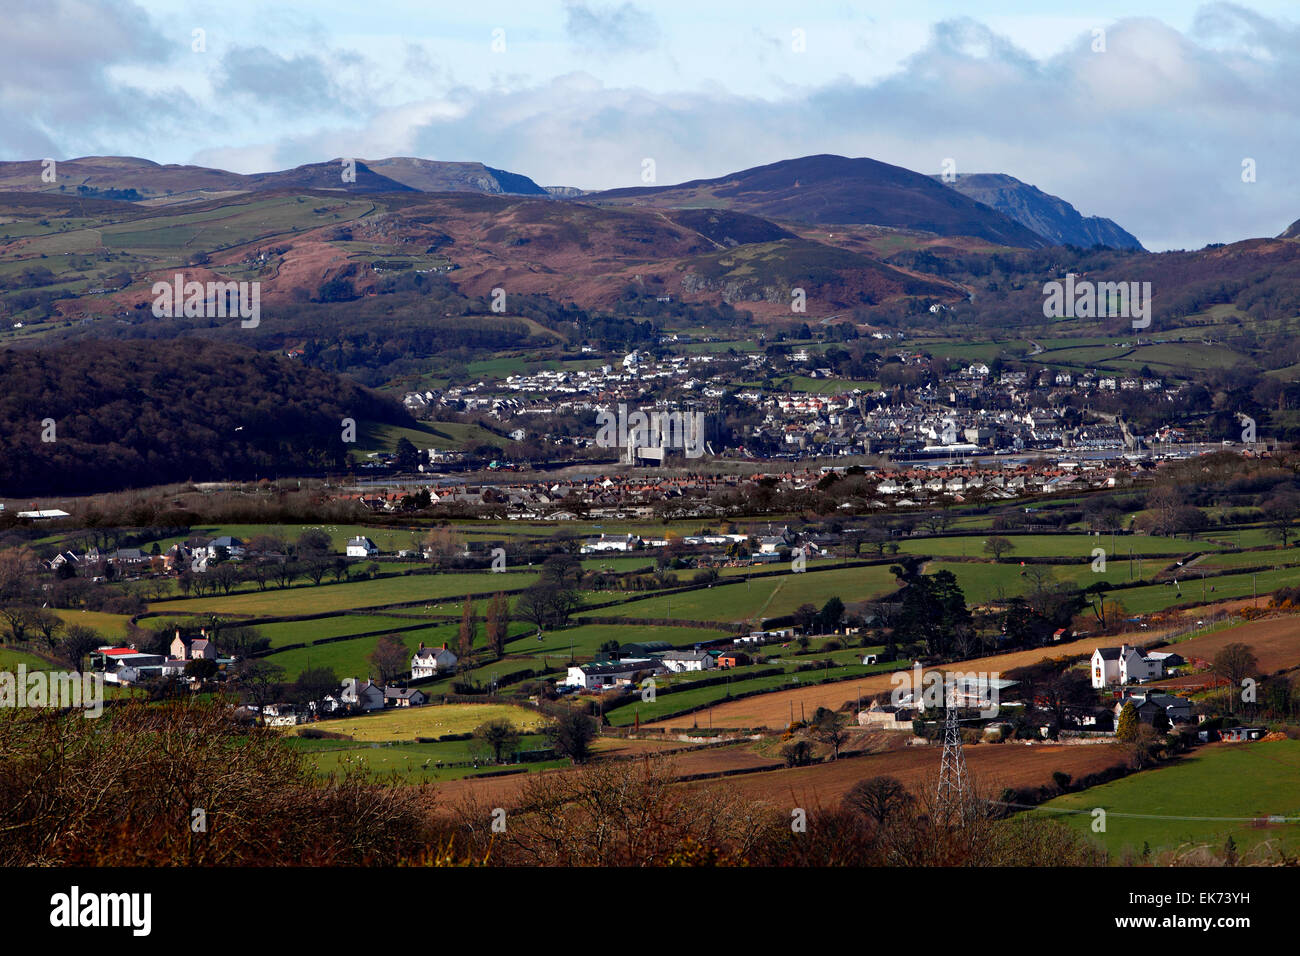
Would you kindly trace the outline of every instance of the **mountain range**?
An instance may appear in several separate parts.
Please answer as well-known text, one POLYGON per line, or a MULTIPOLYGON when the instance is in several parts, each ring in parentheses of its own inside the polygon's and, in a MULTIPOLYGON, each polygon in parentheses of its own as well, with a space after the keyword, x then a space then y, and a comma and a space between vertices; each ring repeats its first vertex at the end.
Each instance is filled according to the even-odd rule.
POLYGON ((569 186, 543 187, 527 176, 474 162, 449 162, 407 157, 325 161, 272 172, 245 174, 193 165, 163 165, 135 157, 87 157, 59 162, 50 176, 43 161, 0 162, 0 192, 75 192, 76 196, 162 203, 195 202, 247 193, 284 189, 344 190, 363 194, 464 192, 504 196, 531 196, 600 205, 672 209, 713 208, 740 212, 774 221, 815 225, 863 225, 977 239, 993 245, 1028 248, 1065 244, 1141 250, 1138 240, 1109 219, 1082 216, 1069 203, 1005 174, 961 175, 950 187, 931 177, 875 160, 822 154, 781 161, 712 178, 664 186, 653 185, 596 191, 569 186))
POLYGON ((1142 245, 1135 237, 1110 219, 1095 216, 1083 217, 1071 204, 1060 198, 1046 193, 1009 175, 984 173, 958 175, 949 185, 958 192, 1003 214, 1045 238, 1053 245, 1072 245, 1084 248, 1103 246, 1118 249, 1143 250, 1142 245))

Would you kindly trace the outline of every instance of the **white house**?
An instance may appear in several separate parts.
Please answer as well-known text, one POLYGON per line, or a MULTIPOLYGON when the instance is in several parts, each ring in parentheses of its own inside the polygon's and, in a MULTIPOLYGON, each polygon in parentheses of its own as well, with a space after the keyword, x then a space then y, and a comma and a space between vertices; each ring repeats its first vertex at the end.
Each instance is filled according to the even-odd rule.
POLYGON ((581 553, 593 553, 607 551, 629 551, 635 548, 639 540, 632 534, 620 535, 607 535, 602 533, 598 538, 589 538, 584 540, 581 546, 581 553))
POLYGON ((1093 688, 1100 689, 1110 686, 1142 682, 1161 677, 1163 673, 1163 663, 1161 659, 1144 657, 1137 648, 1124 644, 1117 648, 1095 648, 1091 661, 1093 688))
POLYGON ((455 670, 458 659, 457 655, 449 650, 445 642, 441 648, 427 648, 422 641, 411 661, 411 669, 412 679, 420 679, 434 676, 439 673, 447 673, 455 670))
POLYGON ((713 668, 716 664, 713 656, 704 651, 693 650, 689 651, 673 650, 657 655, 669 672, 701 671, 713 668))
POLYGON ((241 539, 229 536, 220 536, 195 549, 194 554, 199 555, 205 555, 211 560, 217 559, 223 549, 230 558, 241 558, 245 552, 245 544, 241 539))
POLYGON ((564 684, 590 690, 601 690, 611 687, 630 684, 636 675, 645 672, 656 674, 665 673, 666 666, 655 658, 627 658, 622 660, 573 666, 569 667, 564 684))
POLYGON ((345 678, 340 689, 335 696, 340 705, 365 712, 384 709, 384 694, 382 688, 369 680, 363 682, 356 678, 345 678))
POLYGON ((379 554, 379 549, 368 537, 358 536, 350 539, 346 546, 346 556, 362 558, 371 557, 379 554))

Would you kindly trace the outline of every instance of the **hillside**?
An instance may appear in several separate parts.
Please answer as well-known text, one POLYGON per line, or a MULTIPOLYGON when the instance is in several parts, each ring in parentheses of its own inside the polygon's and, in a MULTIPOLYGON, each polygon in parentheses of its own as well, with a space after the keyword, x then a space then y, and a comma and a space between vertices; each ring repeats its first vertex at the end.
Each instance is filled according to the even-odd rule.
POLYGON ((0 495, 11 496, 98 491, 192 480, 247 479, 344 468, 350 447, 342 442, 342 418, 406 425, 411 419, 400 406, 347 380, 279 356, 261 354, 244 347, 189 339, 171 342, 99 343, 92 349, 78 347, 0 352, 0 495))
POLYGON ((816 155, 756 167, 713 179, 702 179, 671 186, 634 187, 603 191, 583 197, 583 202, 674 208, 716 207, 745 212, 773 220, 817 224, 866 224, 922 231, 945 236, 970 236, 1013 247, 1037 248, 1048 244, 1046 240, 1016 221, 919 173, 866 158, 816 155))
POLYGON ((193 202, 232 194, 284 189, 315 189, 346 190, 353 193, 440 192, 473 192, 545 196, 549 193, 527 177, 474 162, 448 162, 411 158, 356 160, 356 182, 343 182, 341 159, 248 175, 193 165, 163 165, 137 157, 82 157, 58 162, 53 169, 54 181, 45 182, 43 161, 0 162, 0 192, 39 192, 133 201, 193 202))
POLYGON ((492 194, 506 194, 547 196, 548 192, 526 176, 492 168, 476 162, 443 162, 404 157, 365 161, 368 167, 391 180, 412 189, 427 192, 480 192, 492 194))
POLYGON ((1068 202, 1005 174, 961 174, 949 186, 962 194, 1000 212, 1043 237, 1054 245, 1072 245, 1087 248, 1099 245, 1117 249, 1142 249, 1141 243, 1112 220, 1095 216, 1084 217, 1068 202))

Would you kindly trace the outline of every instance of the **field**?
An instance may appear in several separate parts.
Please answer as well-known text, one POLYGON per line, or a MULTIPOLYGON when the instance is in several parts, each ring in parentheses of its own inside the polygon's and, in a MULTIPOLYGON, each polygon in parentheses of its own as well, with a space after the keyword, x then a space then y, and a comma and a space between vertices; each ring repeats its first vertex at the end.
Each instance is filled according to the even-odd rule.
MULTIPOLYGON (((467 594, 522 588, 533 582, 537 574, 528 572, 507 572, 503 573, 458 573, 416 574, 379 578, 374 580, 231 594, 232 595, 155 602, 150 610, 190 614, 205 612, 255 616, 285 616, 376 607, 416 601, 444 601, 463 597, 467 594)), ((445 609, 447 613, 459 611, 459 604, 445 609)))
POLYGON ((1300 812, 1300 741, 1281 740, 1239 744, 1223 743, 1204 746, 1176 763, 1055 799, 1032 812, 1035 816, 1060 819, 1106 847, 1114 858, 1127 848, 1139 853, 1148 845, 1153 852, 1184 850, 1203 844, 1220 853, 1230 836, 1242 854, 1254 851, 1269 856, 1265 843, 1295 852, 1300 846, 1300 831, 1296 825, 1300 812), (1092 833, 1092 809, 1100 807, 1107 812, 1105 833, 1092 833), (1259 819, 1275 815, 1289 818, 1287 823, 1264 823, 1259 819))
POLYGON ((1261 674, 1300 667, 1300 616, 1288 616, 1254 622, 1173 644, 1170 648, 1186 658, 1193 656, 1209 661, 1227 644, 1239 642, 1248 645, 1257 657, 1261 674))
POLYGON ((27 671, 58 669, 54 665, 36 655, 0 645, 0 671, 15 672, 19 664, 25 665, 27 671))
POLYGON ((295 643, 307 643, 326 638, 377 631, 386 628, 395 629, 420 624, 418 619, 375 615, 350 614, 307 620, 261 625, 256 629, 265 637, 270 639, 272 649, 295 643))
POLYGON ((810 573, 782 575, 723 586, 718 585, 681 594, 632 602, 623 610, 607 609, 583 613, 604 616, 620 615, 651 619, 676 619, 741 623, 790 614, 803 603, 810 603, 819 608, 832 597, 840 597, 846 604, 881 596, 897 587, 895 577, 882 565, 810 573))
MULTIPOLYGON (((367 659, 383 635, 376 635, 287 650, 270 654, 264 659, 285 669, 288 679, 295 679, 306 668, 330 668, 340 677, 364 677, 372 669, 367 659)), ((398 637, 413 653, 420 641, 432 645, 455 641, 457 629, 454 625, 440 625, 415 631, 399 633, 398 637)))
MULTIPOLYGON (((782 807, 829 807, 838 803, 856 783, 874 776, 893 776, 914 791, 930 788, 937 783, 941 748, 929 746, 894 750, 883 753, 841 759, 809 767, 785 769, 742 775, 727 780, 725 784, 732 792, 782 807)), ((1067 746, 1047 745, 980 744, 963 748, 972 784, 979 794, 996 799, 1003 788, 1036 786, 1050 783, 1054 772, 1061 771, 1079 778, 1123 762, 1120 748, 1114 745, 1067 746)))
MULTIPOLYGON (((1131 551, 1135 554, 1181 555, 1195 551, 1212 550, 1220 545, 1202 540, 1195 541, 1137 534, 1115 536, 1082 534, 1028 534, 1003 536, 1014 546, 1004 557, 1004 561, 1029 557, 1073 557, 1079 560, 1091 559, 1092 549, 1099 547, 1105 549, 1110 560, 1117 562, 1131 551)), ((975 536, 955 536, 931 538, 899 538, 900 549, 906 553, 950 556, 989 557, 983 549, 987 538, 975 536)))
POLYGON ((356 741, 377 742, 406 741, 472 732, 479 725, 492 720, 505 719, 521 730, 535 730, 546 722, 541 714, 522 707, 498 704, 448 704, 405 708, 395 708, 370 715, 321 721, 312 725, 312 729, 344 734, 356 741))

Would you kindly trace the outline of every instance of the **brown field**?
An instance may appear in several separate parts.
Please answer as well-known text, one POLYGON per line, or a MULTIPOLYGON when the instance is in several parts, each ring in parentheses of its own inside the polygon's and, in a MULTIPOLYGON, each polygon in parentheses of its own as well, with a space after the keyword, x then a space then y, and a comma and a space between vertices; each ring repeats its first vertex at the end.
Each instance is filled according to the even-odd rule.
MULTIPOLYGON (((780 806, 828 808, 838 803, 853 785, 862 780, 881 775, 894 776, 911 789, 931 787, 937 780, 941 749, 937 746, 921 746, 850 758, 802 768, 782 769, 727 778, 724 785, 738 794, 780 806)), ((1077 779, 1125 761, 1120 746, 1112 744, 1086 745, 1026 745, 1009 743, 968 746, 963 749, 971 778, 981 794, 995 799, 1004 787, 1030 787, 1050 783, 1054 772, 1062 771, 1077 779)), ((715 781, 700 781, 702 787, 715 781)))
MULTIPOLYGON (((712 720, 716 727, 764 727, 779 729, 788 726, 791 711, 809 716, 820 706, 837 709, 847 702, 892 690, 891 674, 881 674, 841 683, 779 691, 715 705, 712 709, 712 720)), ((1285 617, 1255 622, 1175 644, 1168 648, 1186 656, 1211 657, 1225 644, 1238 641, 1252 645, 1259 659, 1262 672, 1269 673, 1281 669, 1300 666, 1300 618, 1285 617)), ((1097 647, 1115 647, 1127 642, 1150 643, 1165 634, 1161 629, 1135 633, 1086 638, 1062 644, 989 656, 926 669, 944 671, 981 671, 1002 673, 1046 659, 1067 656, 1086 657, 1097 647)), ((645 725, 649 727, 679 727, 684 718, 680 717, 645 725)), ((1191 611, 1186 616, 1195 617, 1197 612, 1191 611)))
POLYGON ((1238 642, 1248 645, 1258 658, 1260 670, 1264 674, 1300 667, 1300 617, 1286 616, 1253 622, 1204 636, 1172 644, 1168 649, 1176 652, 1189 660, 1194 657, 1209 661, 1227 644, 1238 642))
MULTIPOLYGON (((865 677, 859 680, 768 693, 715 705, 712 709, 713 724, 717 727, 764 727, 779 729, 788 726, 792 703, 794 713, 809 716, 820 706, 836 709, 860 695, 864 698, 893 690, 892 675, 887 673, 865 677)), ((1133 634, 1091 638, 1039 648, 990 656, 926 669, 941 671, 996 671, 1001 673, 1049 658, 1065 656, 1088 656, 1096 646, 1117 646, 1133 639, 1133 634)), ((680 727, 682 716, 645 725, 649 727, 680 727)), ((1140 635, 1144 642, 1156 637, 1155 631, 1140 635)))

